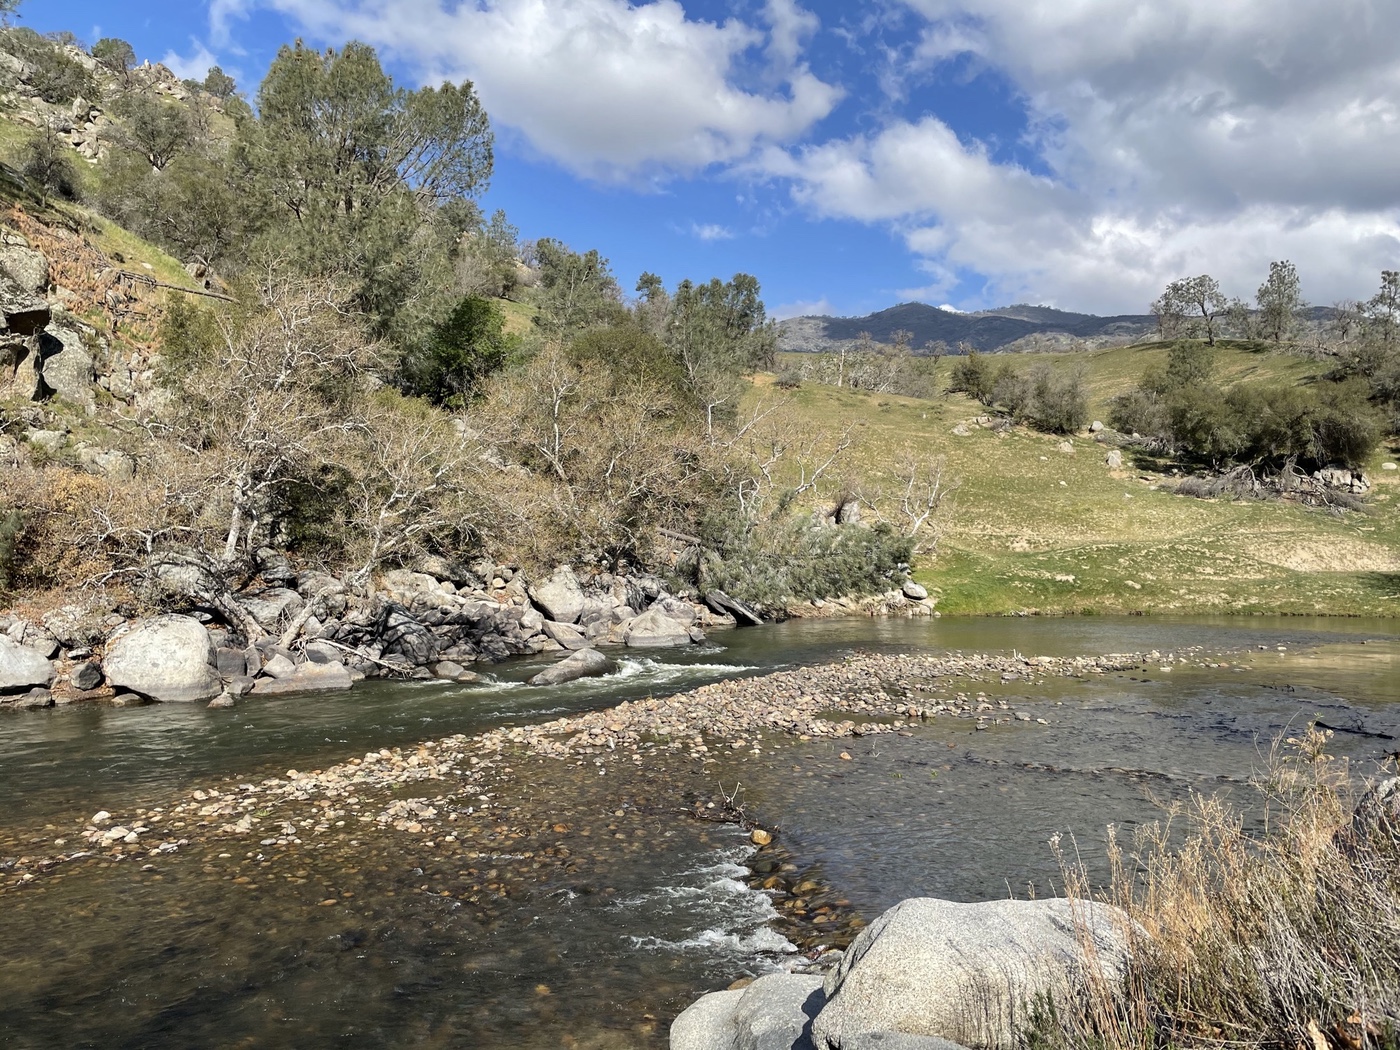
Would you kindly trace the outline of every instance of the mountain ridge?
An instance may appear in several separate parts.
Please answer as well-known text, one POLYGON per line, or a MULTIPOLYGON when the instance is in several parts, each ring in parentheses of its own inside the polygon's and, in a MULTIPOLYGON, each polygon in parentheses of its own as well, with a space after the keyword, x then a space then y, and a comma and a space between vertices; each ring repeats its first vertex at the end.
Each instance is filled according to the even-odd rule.
POLYGON ((1150 313, 1103 316, 1064 311, 1042 305, 1018 304, 965 314, 916 301, 903 303, 860 317, 803 316, 779 322, 779 349, 789 352, 823 352, 857 340, 866 332, 876 343, 893 344, 896 331, 911 332, 911 346, 918 352, 926 352, 927 343, 943 342, 954 353, 960 343, 978 351, 1025 350, 1064 350, 1079 342, 1094 347, 1141 341, 1155 331, 1156 321, 1150 313))

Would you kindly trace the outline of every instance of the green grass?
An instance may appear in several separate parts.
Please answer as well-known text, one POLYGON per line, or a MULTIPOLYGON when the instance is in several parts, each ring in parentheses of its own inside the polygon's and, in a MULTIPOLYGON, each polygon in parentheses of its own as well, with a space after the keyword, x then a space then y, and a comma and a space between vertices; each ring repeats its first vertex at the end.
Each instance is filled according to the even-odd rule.
MULTIPOLYGON (((936 556, 917 565, 915 577, 939 598, 939 610, 954 614, 1189 613, 1400 615, 1400 472, 1379 469, 1400 450, 1383 448, 1368 466, 1374 484, 1367 513, 1336 516, 1290 504, 1201 500, 1174 495, 1175 478, 1160 472, 1162 464, 1125 454, 1124 468, 1112 471, 1104 462, 1108 450, 1083 434, 1069 438, 1074 452, 1060 451, 1062 439, 1018 427, 1003 433, 968 422, 988 410, 960 395, 927 401, 806 384, 787 394, 760 380, 765 397, 784 397, 798 427, 833 432, 849 424, 857 441, 844 462, 845 483, 893 484, 893 464, 910 454, 943 458, 962 482, 936 556), (952 433, 961 422, 968 436, 952 433)), ((1101 416, 1107 399, 1134 384, 1147 364, 1165 360, 1165 349, 1151 346, 1107 349, 1074 355, 1005 355, 1013 359, 1086 369, 1095 414, 1101 416)), ((1303 382, 1316 375, 1321 366, 1307 359, 1227 346, 1220 351, 1220 374, 1227 381, 1284 377, 1303 382)))

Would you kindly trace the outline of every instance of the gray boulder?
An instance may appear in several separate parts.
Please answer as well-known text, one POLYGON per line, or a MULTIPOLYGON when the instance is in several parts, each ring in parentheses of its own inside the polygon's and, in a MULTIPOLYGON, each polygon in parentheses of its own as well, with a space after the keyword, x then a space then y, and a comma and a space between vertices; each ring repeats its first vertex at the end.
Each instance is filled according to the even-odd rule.
POLYGON ((27 291, 17 282, 6 274, 0 273, 0 313, 4 318, 5 325, 11 332, 24 337, 32 336, 44 330, 50 322, 52 315, 51 308, 44 298, 27 291))
POLYGON ((761 977, 743 990, 712 993, 703 997, 681 1014, 671 1026, 670 1050, 812 1050, 810 1027, 825 1001, 821 976, 778 973, 761 977))
POLYGON ((49 287, 49 262, 43 254, 31 248, 8 244, 0 247, 0 267, 22 291, 36 297, 42 296, 49 287))
POLYGON ((162 702, 211 700, 222 691, 222 683, 215 666, 216 652, 208 631, 194 618, 172 614, 141 621, 129 630, 109 642, 104 667, 108 682, 113 686, 162 702))
POLYGON ((544 634, 564 648, 570 650, 580 650, 588 647, 588 639, 585 632, 572 624, 560 623, 553 621, 543 621, 542 630, 544 634))
POLYGON ((559 566, 548 579, 529 586, 527 592, 531 600, 551 620, 559 623, 573 624, 578 622, 585 608, 587 600, 577 576, 569 565, 559 566))
POLYGON ((42 654, 34 649, 18 644, 5 635, 0 635, 0 693, 26 692, 35 687, 45 688, 50 685, 56 675, 54 664, 42 654))
POLYGON ((289 621, 304 607, 305 603, 298 591, 283 587, 274 587, 265 589, 254 594, 241 594, 236 596, 237 601, 258 624, 270 629, 285 619, 289 621))
POLYGON ((564 659, 529 679, 527 684, 533 686, 549 686, 562 684, 586 677, 600 676, 607 673, 613 669, 613 662, 595 649, 587 648, 573 653, 564 659))
POLYGON ((41 334, 42 377, 45 386, 57 396, 73 404, 90 405, 95 404, 95 364, 78 334, 67 329, 52 329, 41 334))
POLYGON ((744 990, 730 990, 711 993, 703 996, 680 1014, 672 1024, 669 1035, 669 1050, 732 1050, 735 1035, 733 1015, 739 1001, 743 996, 744 990))
POLYGON ((926 588, 912 580, 906 580, 902 586, 902 593, 907 599, 918 601, 926 600, 928 597, 928 592, 926 588))
POLYGON ((89 691, 97 688, 101 685, 103 678, 101 666, 96 660, 81 663, 70 672, 70 681, 74 688, 83 691, 89 691))
POLYGON ((630 647, 657 647, 692 644, 690 624, 672 617, 666 608, 661 607, 663 602, 658 602, 650 609, 630 621, 625 632, 625 644, 630 647))
POLYGON ((723 591, 715 589, 706 593, 704 599, 707 606, 718 615, 731 615, 739 626, 761 626, 763 622, 762 617, 750 606, 733 598, 723 591))
POLYGON ((1113 449, 1106 455, 1105 460, 1106 465, 1111 469, 1120 469, 1123 464, 1123 456, 1121 450, 1113 449))
POLYGON ((355 683, 352 674, 344 665, 337 663, 308 663, 296 665, 292 674, 278 678, 260 678, 254 682, 251 692, 257 696, 282 695, 294 693, 340 691, 349 689, 355 683))
POLYGON ((1082 993, 1088 973, 1095 967, 1110 984, 1120 979, 1127 959, 1127 937, 1131 919, 1111 906, 1063 899, 1009 900, 963 904, 928 898, 914 898, 897 904, 861 933, 824 984, 828 1002, 813 1025, 813 1041, 818 1050, 847 1049, 855 1038, 876 1033, 937 1037, 984 1050, 1016 1050, 1018 1033, 1030 1024, 1032 1005, 1039 996, 1066 1003, 1082 993))
POLYGON ((437 639, 428 628, 416 620, 402 607, 391 605, 386 608, 381 634, 386 655, 399 655, 415 666, 426 667, 438 662, 440 648, 437 639))
POLYGON ((431 599, 442 598, 443 594, 437 578, 428 574, 402 569, 397 569, 384 573, 379 586, 393 601, 407 605, 420 596, 427 596, 431 599))

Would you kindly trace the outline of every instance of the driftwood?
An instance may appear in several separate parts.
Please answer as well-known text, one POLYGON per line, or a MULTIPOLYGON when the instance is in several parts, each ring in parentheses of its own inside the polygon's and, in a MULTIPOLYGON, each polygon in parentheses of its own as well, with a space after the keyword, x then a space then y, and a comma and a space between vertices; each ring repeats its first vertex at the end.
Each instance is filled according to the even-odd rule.
POLYGON ((148 275, 126 270, 119 270, 114 274, 118 280, 127 280, 152 287, 172 290, 188 294, 212 298, 235 304, 237 300, 224 294, 203 289, 193 289, 160 281, 148 275))

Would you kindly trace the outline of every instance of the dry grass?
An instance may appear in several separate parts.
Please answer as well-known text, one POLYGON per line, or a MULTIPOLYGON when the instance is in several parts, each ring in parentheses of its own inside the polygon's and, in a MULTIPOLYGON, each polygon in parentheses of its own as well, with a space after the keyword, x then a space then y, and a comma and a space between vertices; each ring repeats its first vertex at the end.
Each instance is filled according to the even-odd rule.
MULTIPOLYGON (((1133 962, 1125 984, 1093 983, 1087 1007, 1043 1021, 1030 1037, 1031 1045, 1131 1050, 1170 1047, 1354 1050, 1400 1047, 1400 782, 1366 783, 1325 751, 1331 732, 1311 728, 1278 748, 1259 786, 1263 801, 1262 824, 1220 797, 1202 797, 1137 833, 1130 851, 1111 844, 1112 885, 1099 897, 1122 908, 1132 921, 1133 962)), ((1067 865, 1066 882, 1076 896, 1088 892, 1083 870, 1067 865)))

